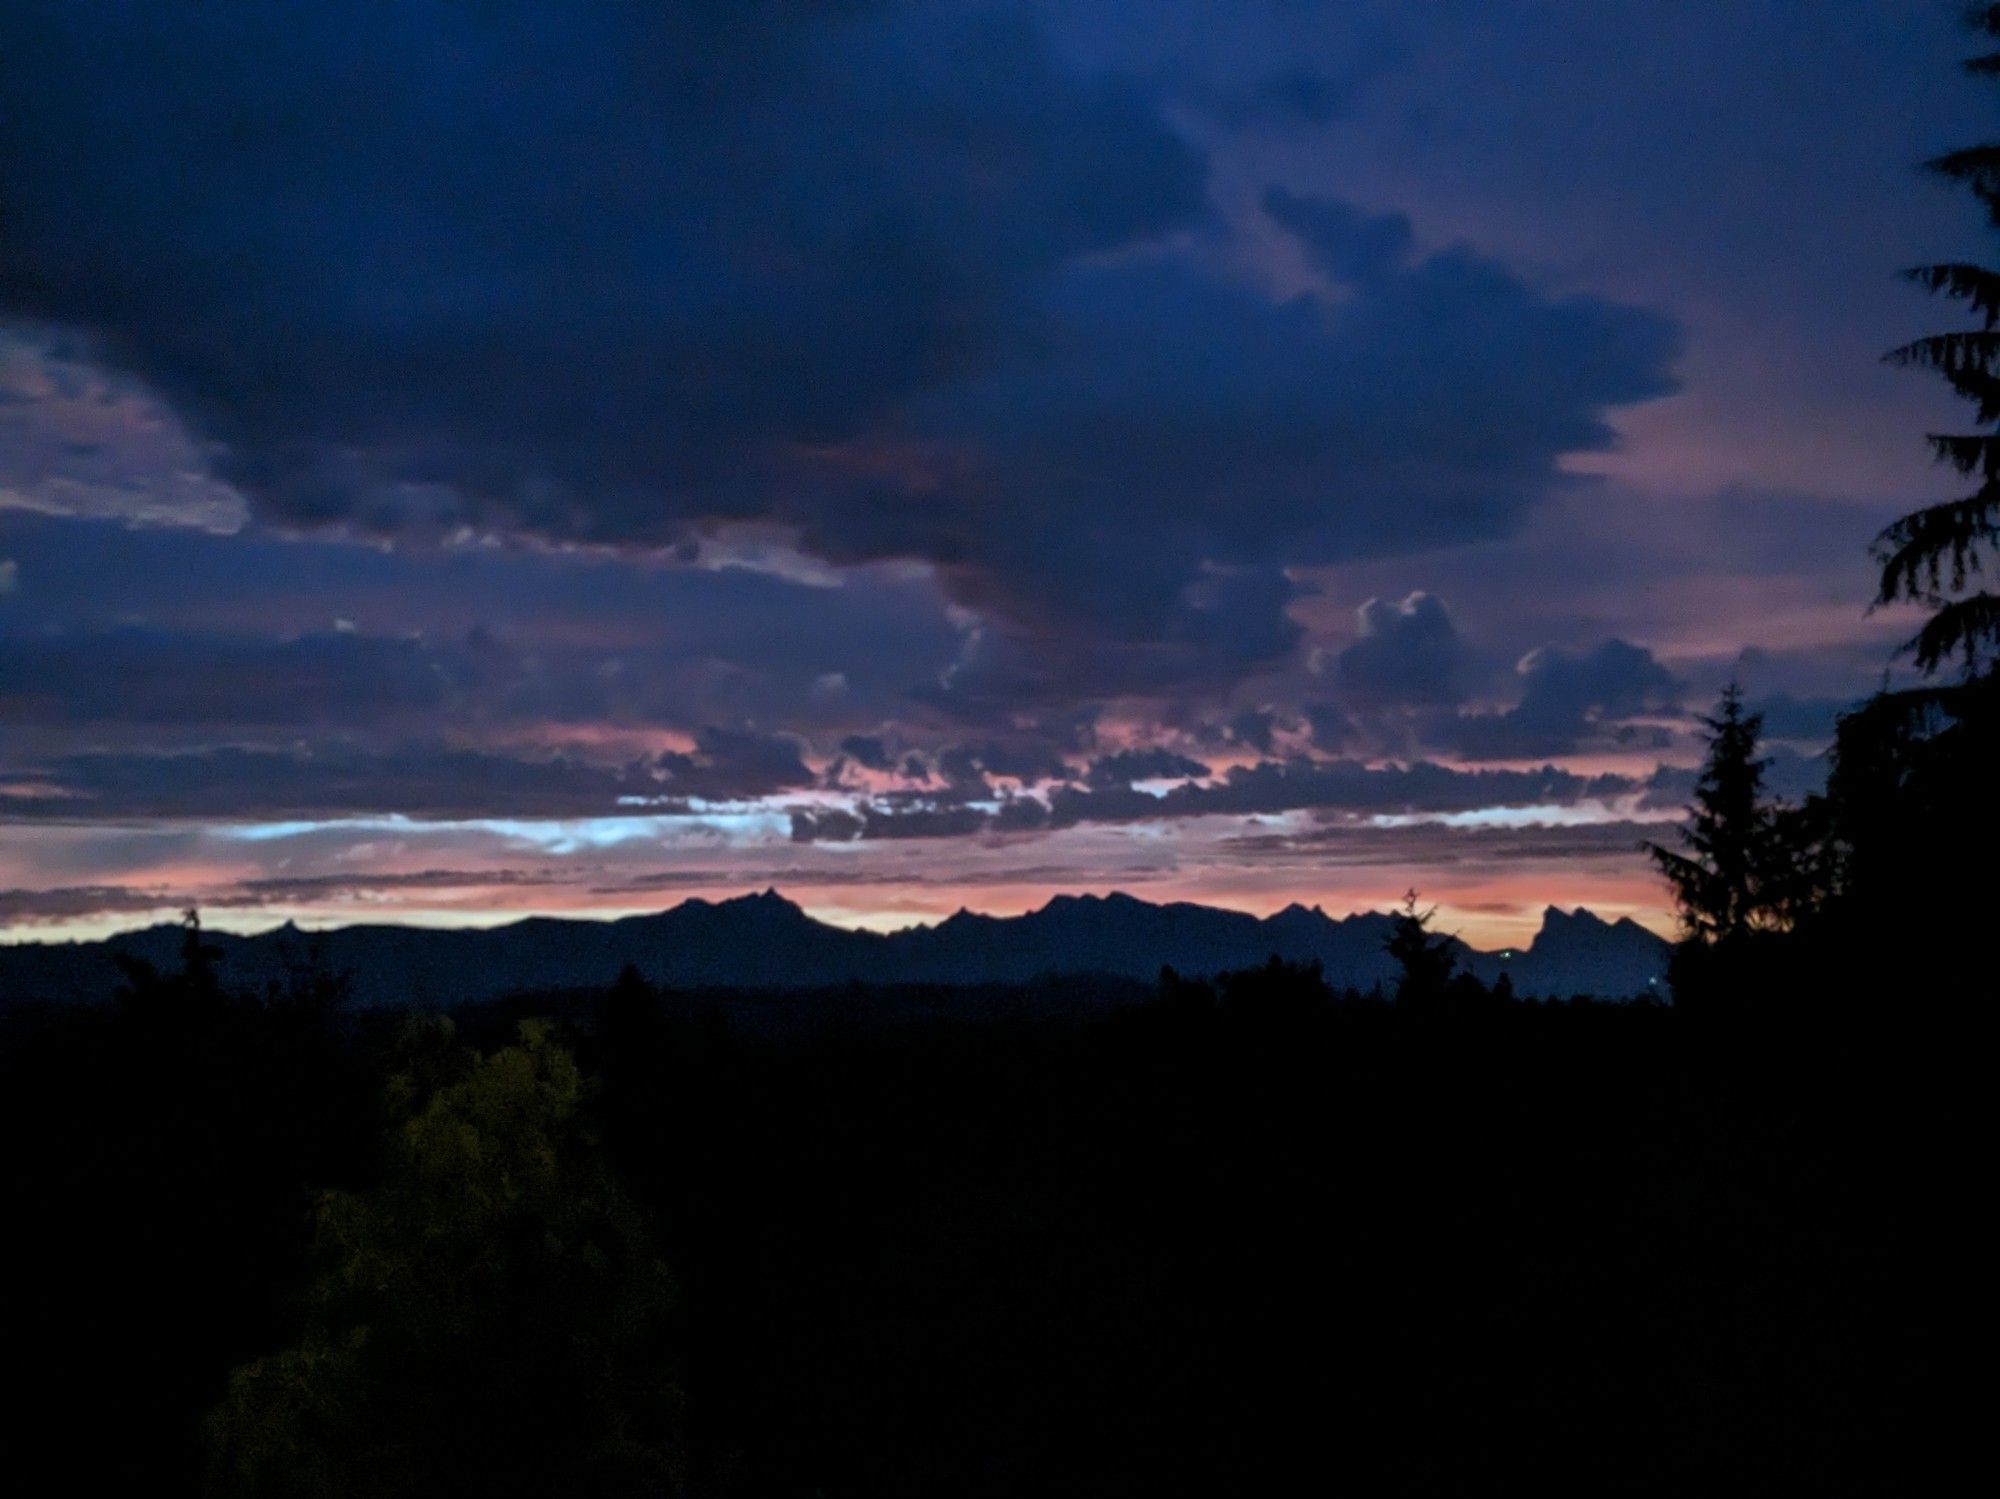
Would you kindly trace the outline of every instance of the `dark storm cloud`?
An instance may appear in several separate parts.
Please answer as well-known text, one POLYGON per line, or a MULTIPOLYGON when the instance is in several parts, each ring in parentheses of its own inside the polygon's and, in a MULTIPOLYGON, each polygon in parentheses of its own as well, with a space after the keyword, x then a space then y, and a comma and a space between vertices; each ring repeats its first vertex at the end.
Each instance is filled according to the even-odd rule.
POLYGON ((957 510, 929 492, 874 505, 875 523, 848 531, 850 541, 886 543, 880 527, 906 507, 914 528, 942 528, 929 545, 964 598, 1031 620, 1046 615, 1115 639, 1172 639, 1192 621, 1231 619, 1224 636, 1239 657, 1268 659, 1286 646, 1277 567, 1441 546, 1506 533, 1556 482, 1559 456, 1610 444, 1606 408, 1666 393, 1674 329, 1656 316, 1590 298, 1546 298, 1496 263, 1457 248, 1426 256, 1391 255, 1327 270, 1333 289, 1280 302, 1178 255, 1160 255, 1067 271, 996 369, 938 393, 917 412, 923 428, 969 456, 957 489, 980 503, 957 510), (1224 598, 1203 601, 1204 564, 1242 570, 1224 598))
POLYGON ((1407 765, 1371 766, 1361 761, 1295 758, 1233 768, 1213 784, 1186 782, 1156 797, 1132 790, 1095 791, 1060 787, 1048 798, 1054 824, 1211 815, 1270 815, 1305 810, 1387 814, 1444 813, 1498 807, 1569 803, 1585 797, 1616 796, 1632 789, 1632 782, 1621 776, 1584 776, 1549 765, 1533 770, 1460 770, 1423 760, 1407 765))
POLYGON ((1556 805, 1626 796, 1649 784, 1616 774, 1583 775, 1547 765, 1534 770, 1458 769, 1427 761, 1374 767, 1360 761, 1295 758, 1233 768, 1211 784, 1188 780, 1155 795, 1128 784, 1053 786, 1040 796, 1018 796, 1003 802, 997 812, 974 806, 922 801, 862 807, 855 812, 798 812, 791 817, 792 839, 800 842, 907 837, 951 837, 983 832, 1034 831, 1218 816, 1272 816, 1294 812, 1362 815, 1434 815, 1501 807, 1556 805))
POLYGON ((1325 125, 1348 114, 1361 81, 1308 68, 1281 68, 1233 86, 1189 89, 1183 94, 1227 124, 1242 126, 1272 126, 1325 125))
POLYGON ((699 510, 758 513, 770 503, 723 480, 777 445, 841 440, 911 389, 974 362, 1016 303, 1065 261, 1181 224, 1200 206, 1202 166, 1129 84, 1066 75, 1021 16, 949 6, 671 3, 458 5, 14 5, 0 43, 14 123, 1 170, 10 210, 0 273, 15 308, 93 330, 230 445, 229 473, 275 515, 401 528, 430 511, 564 533, 657 537, 699 510))
POLYGON ((1359 735, 1360 725, 1342 706, 1322 701, 1306 703, 1302 709, 1302 718, 1310 741, 1314 747, 1324 752, 1337 753, 1351 747, 1359 735))
POLYGON ((853 812, 840 809, 796 809, 790 815, 790 840, 795 843, 836 842, 959 837, 982 831, 992 825, 993 817, 981 809, 951 803, 935 804, 921 802, 890 806, 868 804, 853 812))
POLYGON ((962 836, 983 830, 991 821, 989 814, 972 807, 952 804, 932 805, 917 804, 894 807, 871 806, 863 809, 863 837, 871 840, 938 838, 962 836))
POLYGON ((1678 708, 1684 685, 1646 649, 1615 638, 1584 652, 1550 646, 1535 650, 1518 663, 1523 692, 1516 706, 1497 714, 1468 714, 1432 723, 1427 729, 1435 742, 1447 743, 1472 759, 1535 758, 1573 753, 1588 740, 1617 735, 1619 721, 1636 715, 1670 711, 1678 708))
POLYGON ((1441 600, 1419 590, 1398 601, 1371 598, 1358 609, 1359 637, 1336 658, 1335 674, 1348 701, 1360 705, 1455 704, 1463 700, 1473 671, 1472 655, 1441 600))
POLYGON ((165 908, 174 905, 177 897, 165 891, 120 885, 59 886, 45 889, 0 889, 0 923, 21 924, 52 922, 100 914, 129 914, 165 908))
POLYGON ((1210 775, 1210 766, 1164 748, 1155 747, 1150 749, 1124 750, 1092 760, 1084 777, 1085 783, 1094 790, 1128 786, 1138 781, 1200 778, 1210 775))
POLYGON ((1407 216, 1395 213, 1371 215, 1346 202, 1327 197, 1301 196, 1276 186, 1265 193, 1264 208, 1271 218, 1291 231, 1321 271, 1339 283, 1375 283, 1396 273, 1412 255, 1415 244, 1414 230, 1407 216))
POLYGON ((1066 761, 1047 744, 1033 740, 1017 740, 1009 742, 989 742, 951 747, 938 757, 937 768, 949 785, 983 791, 987 790, 986 775, 996 775, 1029 784, 1068 777, 1072 772, 1066 761))
POLYGON ((422 722, 444 705, 450 688, 437 660, 416 641, 367 638, 336 632, 279 640, 128 628, 97 634, 0 637, 0 716, 18 724, 40 718, 76 725, 120 724, 148 728, 184 726, 305 729, 317 726, 422 722))
POLYGON ((809 785, 812 779, 790 738, 711 728, 698 734, 698 750, 613 765, 567 755, 477 750, 441 744, 403 743, 383 750, 338 742, 267 748, 228 746, 165 753, 93 752, 18 761, 0 770, 0 820, 39 821, 175 819, 303 820, 391 814, 426 820, 601 817, 635 813, 674 815, 689 813, 691 801, 743 801, 809 785))
POLYGON ((18 733, 92 723, 92 740, 144 738, 169 726, 183 739, 207 727, 277 734, 331 724, 356 733, 531 730, 544 723, 651 725, 689 730, 719 722, 763 722, 830 735, 912 709, 910 694, 935 682, 962 643, 933 587, 925 582, 854 571, 835 586, 816 586, 741 567, 707 568, 481 547, 419 552, 87 522, 0 512, 0 554, 20 561, 17 588, 0 596, 0 722, 18 733), (814 684, 837 673, 843 692, 816 696, 814 684))
POLYGON ((1615 820, 1566 826, 1463 828, 1434 823, 1387 827, 1351 822, 1330 822, 1301 831, 1259 832, 1228 838, 1223 846, 1263 861, 1290 860, 1309 863, 1337 857, 1341 863, 1407 867, 1413 863, 1440 868, 1493 861, 1598 860, 1628 863, 1644 842, 1672 838, 1672 820, 1645 821, 1615 820))
POLYGON ((1036 0, 1039 13, 1072 45, 1088 55, 1110 53, 1159 82, 1177 108, 1227 128, 1279 132, 1320 127, 1354 118, 1371 84, 1410 53, 1408 6, 1394 6, 1386 22, 1352 3, 1335 6, 1255 3, 1230 7, 1227 26, 1217 24, 1217 12, 1211 4, 1186 5, 1157 0, 1136 8, 1126 0, 1036 0))
POLYGON ((697 748, 693 754, 674 752, 659 756, 654 766, 667 796, 721 800, 755 798, 810 786, 815 778, 802 757, 800 742, 788 736, 763 735, 756 732, 710 727, 697 732, 697 748))
POLYGON ((888 772, 894 763, 892 755, 884 739, 874 735, 850 735, 840 741, 840 752, 864 768, 881 772, 888 772))
POLYGON ((803 679, 838 668, 856 683, 933 676, 948 664, 961 641, 930 584, 877 572, 852 572, 829 587, 742 565, 672 565, 656 554, 630 556, 471 545, 424 552, 282 539, 256 531, 230 536, 0 511, 0 553, 20 563, 19 587, 0 599, 0 627, 25 631, 102 629, 108 620, 135 620, 183 630, 231 629, 289 636, 325 629, 342 616, 374 634, 456 636, 504 618, 508 629, 530 638, 583 638, 612 644, 655 644, 803 679))
POLYGON ((0 797, 0 814, 9 820, 42 821, 201 818, 258 820, 331 818, 367 814, 398 814, 427 819, 486 817, 608 815, 620 810, 620 798, 659 795, 665 788, 641 767, 606 767, 563 757, 520 758, 440 746, 413 745, 377 752, 342 745, 295 749, 212 748, 174 753, 84 753, 9 768, 0 797))
POLYGON ((1035 796, 1022 795, 1004 798, 992 815, 989 826, 997 833, 1015 833, 1038 832, 1048 827, 1050 821, 1047 803, 1035 796))
MULTIPOLYGON (((1247 674, 1275 664, 1291 653, 1304 634, 1285 609, 1302 591, 1276 568, 1203 570, 1184 585, 1160 573, 1145 579, 1104 580, 1087 608, 1073 609, 1055 596, 1073 592, 1079 602, 1094 593, 1076 559, 1100 543, 1052 528, 1047 534, 1045 566, 1026 565, 1023 591, 996 591, 999 579, 956 568, 948 583, 1004 618, 987 619, 967 632, 955 661, 922 696, 929 704, 969 724, 1004 724, 1028 713, 1066 715, 1089 714, 1105 697, 1221 694, 1247 674), (1056 611, 1008 622, 1008 611, 1029 614, 1044 607, 1027 597, 1038 590, 1056 611)), ((1148 541, 1141 539, 1125 549, 1129 559, 1148 541)), ((1119 564, 1100 555, 1097 560, 1113 570, 1119 564)))
POLYGON ((1261 754, 1269 755, 1274 752, 1276 734, 1280 724, 1279 715, 1271 709, 1250 709, 1238 713, 1230 718, 1223 729, 1229 741, 1249 748, 1261 754))
MULTIPOLYGON (((0 28, 0 75, 13 115, 0 155, 0 299, 14 311, 81 328, 176 405, 267 519, 405 534, 454 527, 655 545, 726 520, 776 521, 840 564, 909 557, 936 565, 953 595, 1003 622, 945 690, 982 701, 1140 690, 1239 674, 1295 645, 1284 566, 1502 534, 1556 481, 1559 456, 1608 443, 1607 409, 1668 391, 1675 330, 1659 317, 1591 298, 1553 298, 1470 250, 1418 251, 1408 226, 1323 199, 1273 193, 1266 206, 1324 271, 1330 291, 1280 301, 1163 238, 1201 220, 1205 164, 1138 85, 1061 66, 1024 12, 938 5, 413 4, 13 6, 0 28), (1083 642, 1059 670, 1042 663, 1053 642, 1083 642)), ((1331 111, 1339 88, 1301 77, 1275 91, 1307 115, 1331 111)))
POLYGON ((863 819, 856 814, 837 808, 823 809, 795 809, 789 814, 790 840, 795 843, 830 842, 850 842, 860 837, 864 827, 863 819))

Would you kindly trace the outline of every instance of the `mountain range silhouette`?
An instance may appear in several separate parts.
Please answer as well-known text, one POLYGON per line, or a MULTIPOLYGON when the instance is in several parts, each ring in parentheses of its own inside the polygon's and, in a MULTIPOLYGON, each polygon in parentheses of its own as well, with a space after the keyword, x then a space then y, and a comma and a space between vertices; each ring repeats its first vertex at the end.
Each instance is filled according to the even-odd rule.
MULTIPOLYGON (((353 999, 362 1005, 440 1008, 527 992, 604 986, 630 965, 656 985, 685 988, 802 989, 846 985, 1019 983, 1050 976, 1105 975, 1150 981, 1166 966, 1193 977, 1258 966, 1272 958, 1319 963, 1335 987, 1392 988, 1398 971, 1383 947, 1394 917, 1373 911, 1337 918, 1295 903, 1265 918, 1191 903, 1153 904, 1125 894, 1055 896, 1039 909, 1011 918, 960 911, 939 923, 887 933, 840 928, 817 920, 773 889, 717 902, 693 898, 667 910, 610 921, 533 917, 487 930, 360 925, 307 934, 290 924, 248 937, 205 931, 227 983, 262 990, 311 961, 349 977, 353 999)), ((1453 940, 1459 967, 1490 983, 1505 974, 1520 997, 1625 999, 1663 993, 1670 944, 1628 918, 1610 924, 1585 909, 1567 913, 1550 906, 1528 947, 1483 953, 1453 940)), ((164 924, 96 942, 0 945, 0 1003, 108 998, 122 982, 121 954, 171 971, 179 962, 183 930, 164 924)))

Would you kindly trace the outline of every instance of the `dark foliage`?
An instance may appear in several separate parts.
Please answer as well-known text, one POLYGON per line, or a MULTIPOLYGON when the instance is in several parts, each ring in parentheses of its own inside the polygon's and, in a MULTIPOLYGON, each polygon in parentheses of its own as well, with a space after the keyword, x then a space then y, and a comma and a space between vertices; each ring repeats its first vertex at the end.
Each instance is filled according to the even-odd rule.
MULTIPOLYGON (((1401 971, 1394 997, 1404 1013, 1414 1017, 1439 1012, 1461 1012, 1480 1009, 1492 1002, 1494 995, 1469 974, 1454 974, 1456 955, 1453 938, 1430 930, 1436 909, 1421 908, 1417 891, 1408 890, 1384 946, 1401 971)), ((1512 998, 1511 984, 1507 985, 1507 998, 1512 998)))
MULTIPOLYGON (((1969 495, 1920 508, 1889 525, 1876 540, 1876 556, 1881 568, 1877 603, 1918 602, 1931 613, 1908 647, 1926 675, 1957 659, 1969 677, 1992 669, 2000 655, 2000 595, 1974 585, 1990 569, 2000 546, 2000 432, 1931 435, 1934 454, 1979 486, 1969 495)), ((1927 290, 1965 303, 1980 326, 1920 338, 1889 353, 1889 361, 1933 370, 1973 405, 1978 423, 1989 426, 2000 420, 2000 271, 1974 263, 1955 261, 1915 267, 1906 274, 1927 290)), ((1986 143, 1948 153, 1927 163, 1930 170, 1967 188, 1986 207, 1994 225, 2000 225, 2000 145, 1986 143)), ((2000 38, 2000 11, 1983 5, 1968 12, 1969 25, 1987 39, 2000 38)), ((1978 77, 2000 77, 2000 52, 1968 59, 1967 69, 1978 77)))
POLYGON ((1991 851, 2000 845, 2000 790, 1994 783, 2000 760, 2000 672, 1991 671, 1966 681, 1877 696, 1840 722, 1824 809, 1829 925, 1893 935, 1908 964, 1931 966, 1954 963, 1972 935, 1985 931, 1996 886, 1991 851))
POLYGON ((586 1087, 573 1059, 541 1021, 524 1022, 517 1043, 480 1056, 453 1045, 449 1022, 416 1021, 404 1068, 391 1079, 385 1170, 366 1191, 327 1194, 317 1211, 316 1266, 300 1340, 238 1369, 211 1422, 210 1491, 221 1495, 290 1496, 469 1493, 537 1499, 678 1492, 678 1393, 671 1352, 672 1282, 641 1216, 618 1186, 584 1117, 586 1087))
POLYGON ((971 1495, 1289 1492, 1299 1480, 1366 1493, 1460 1493, 1503 1486, 1627 1493, 1872 1491, 1908 1486, 1912 1409, 1932 1350, 1910 1308, 1929 1255, 1935 1106, 1918 1061, 1929 1039, 1834 1006, 1814 1025, 1768 1007, 1500 1003, 1464 978, 1412 1006, 1330 989, 1313 967, 1280 963, 1206 983, 1164 974, 1160 985, 759 995, 657 992, 632 973, 607 992, 525 999, 414 1027, 391 1015, 352 1020, 311 997, 232 998, 196 952, 187 977, 144 977, 118 1009, 9 1015, 4 1051, 14 1180, 9 1359, 31 1374, 16 1469, 155 1493, 971 1495))
POLYGON ((302 958, 289 985, 258 996, 236 995, 220 984, 197 924, 189 920, 182 972, 164 975, 134 962, 123 995, 111 1006, 0 1011, 0 1134, 7 1156, 6 1298, 0 1340, 13 1372, 10 1456, 43 1460, 65 1479, 54 1491, 31 1483, 18 1491, 191 1492, 200 1466, 200 1415, 220 1397, 230 1368, 250 1351, 279 1343, 293 1324, 317 1191, 366 1176, 378 1151, 379 1075, 340 1026, 338 980, 302 958))
POLYGON ((1768 797, 1763 778, 1769 762, 1759 754, 1763 717, 1744 710, 1740 688, 1733 682, 1726 687, 1716 715, 1703 720, 1708 730, 1708 752, 1696 784, 1690 817, 1681 834, 1682 851, 1651 842, 1645 846, 1671 887, 1688 939, 1702 942, 1735 941, 1752 933, 1790 930, 1813 913, 1828 896, 1832 873, 1827 850, 1827 809, 1820 799, 1795 808, 1768 797))
MULTIPOLYGON (((1733 687, 1716 719, 1686 838, 1688 853, 1653 848, 1683 910, 1689 939, 1675 959, 1673 985, 1679 1004, 1773 1007, 1799 991, 1877 997, 1913 1007, 1953 1002, 1963 991, 1964 975, 1991 966, 1983 939, 1996 891, 1991 852, 2000 839, 2000 598, 1975 586, 2000 546, 2000 432, 1931 435, 1936 456, 1979 484, 1975 493, 1905 515, 1878 537, 1879 603, 1917 602, 1932 612, 1909 647, 1926 681, 1918 687, 1878 693, 1838 723, 1826 793, 1795 809, 1765 803, 1762 793, 1757 718, 1742 711, 1733 687)), ((1975 406, 1982 425, 2000 420, 2000 271, 1965 261, 1922 266, 1908 273, 1925 288, 1968 304, 1980 327, 1923 338, 1891 353, 1890 360, 1932 368, 1975 406)), ((1928 167, 1969 189, 2000 222, 2000 146, 1980 145, 1937 158, 1928 167)), ((2000 6, 1969 8, 1969 26, 1989 39, 2000 38, 2000 6)), ((1987 54, 1966 64, 1977 77, 2000 77, 2000 54, 1987 54)))

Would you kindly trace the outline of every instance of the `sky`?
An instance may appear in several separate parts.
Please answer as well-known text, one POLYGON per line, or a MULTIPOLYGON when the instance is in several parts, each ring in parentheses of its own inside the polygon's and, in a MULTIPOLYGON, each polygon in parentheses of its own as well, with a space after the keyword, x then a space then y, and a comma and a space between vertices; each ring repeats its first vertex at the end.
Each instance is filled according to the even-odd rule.
POLYGON ((1948 487, 1921 440, 1958 417, 1943 385, 1881 364, 1882 351, 1950 321, 1895 271, 1988 249, 1981 215, 1916 163, 1991 134, 1994 98, 1955 69, 1970 46, 1949 0, 1348 0, 1153 0, 533 0, 0 2, 0 940, 86 938, 198 904, 211 924, 492 923, 533 911, 609 916, 774 885, 828 921, 883 927, 1109 889, 1244 908, 1382 909, 1414 886, 1475 944, 1522 942, 1551 903, 1671 928, 1671 909, 1639 846, 1680 815, 1716 693, 1733 677, 1765 716, 1776 788, 1809 793, 1836 714, 1895 674, 1909 618, 1867 610, 1873 532, 1948 487))

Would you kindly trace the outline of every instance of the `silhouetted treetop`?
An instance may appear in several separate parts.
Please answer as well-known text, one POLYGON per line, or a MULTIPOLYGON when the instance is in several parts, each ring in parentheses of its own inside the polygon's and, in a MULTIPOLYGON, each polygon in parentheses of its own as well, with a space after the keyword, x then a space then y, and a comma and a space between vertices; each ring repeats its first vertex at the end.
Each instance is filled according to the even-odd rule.
MULTIPOLYGON (((1957 658, 1971 676, 2000 652, 2000 594, 1971 587, 2000 545, 2000 433, 1931 434, 1929 441, 1936 456, 1979 484, 1969 495, 1916 509, 1885 528, 1876 539, 1875 554, 1880 567, 1877 605, 1911 601, 1929 607, 1930 617, 1906 647, 1926 674, 1957 658)), ((1888 353, 1889 362, 1934 370, 1973 406, 1979 424, 2000 423, 2000 271, 1965 260, 1917 266, 1905 274, 1929 291, 1965 303, 1981 326, 1923 336, 1888 353)), ((1967 188, 1985 207, 1994 226, 2000 228, 2000 143, 1984 143, 1946 153, 1926 163, 1927 169, 1967 188)), ((1968 12, 1968 24, 1986 36, 2000 38, 2000 6, 1979 6, 1968 12)), ((1978 77, 2000 77, 2000 51, 1969 58, 1965 67, 1978 77)))
POLYGON ((1451 938, 1434 932, 1429 928, 1436 908, 1421 908, 1416 890, 1407 891, 1384 946, 1402 970, 1396 997, 1400 1003, 1422 1003, 1434 1000, 1444 992, 1456 963, 1451 938))
POLYGON ((1717 941, 1756 930, 1786 929, 1818 896, 1803 877, 1816 866, 1815 812, 1785 806, 1766 798, 1764 775, 1770 761, 1759 754, 1763 716, 1745 710, 1739 685, 1726 686, 1716 715, 1703 719, 1708 729, 1708 754, 1697 781, 1689 819, 1680 836, 1685 852, 1650 842, 1645 846, 1672 887, 1686 932, 1696 940, 1717 941))

